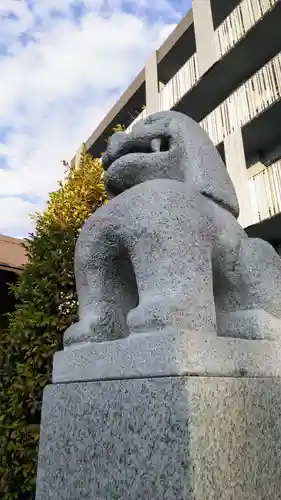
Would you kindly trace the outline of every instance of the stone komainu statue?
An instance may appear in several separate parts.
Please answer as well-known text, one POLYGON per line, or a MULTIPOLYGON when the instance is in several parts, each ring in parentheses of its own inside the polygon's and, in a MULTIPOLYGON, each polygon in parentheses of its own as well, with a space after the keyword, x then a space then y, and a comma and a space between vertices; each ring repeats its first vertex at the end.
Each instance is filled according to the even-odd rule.
POLYGON ((270 245, 262 240, 249 238, 237 221, 239 209, 235 192, 224 163, 208 136, 199 125, 185 115, 175 112, 164 112, 151 115, 144 121, 137 123, 130 134, 119 132, 113 135, 103 159, 108 189, 114 196, 106 205, 100 208, 86 221, 77 241, 75 259, 75 270, 80 320, 66 331, 64 339, 65 346, 88 341, 97 342, 123 338, 135 334, 170 331, 174 329, 190 329, 200 332, 236 337, 277 339, 281 337, 281 260, 270 245))

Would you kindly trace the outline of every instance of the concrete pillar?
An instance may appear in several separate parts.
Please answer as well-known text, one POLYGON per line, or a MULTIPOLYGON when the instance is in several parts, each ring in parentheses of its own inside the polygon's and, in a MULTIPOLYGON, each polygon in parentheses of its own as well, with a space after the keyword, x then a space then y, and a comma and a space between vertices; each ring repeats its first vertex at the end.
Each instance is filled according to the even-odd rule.
POLYGON ((217 56, 215 42, 215 36, 214 29, 211 6, 211 0, 192 0, 193 16, 198 62, 199 76, 202 76, 217 60, 217 56))
POLYGON ((146 103, 147 115, 158 112, 159 108, 159 89, 158 82, 157 59, 157 54, 155 50, 147 62, 145 68, 145 76, 146 98, 146 103))
POLYGON ((250 193, 248 185, 248 179, 246 163, 243 140, 241 128, 226 137, 224 141, 225 159, 228 172, 232 180, 238 198, 240 209, 240 215, 238 220, 243 227, 246 227, 252 224, 256 221, 255 210, 251 203, 250 197, 250 193))

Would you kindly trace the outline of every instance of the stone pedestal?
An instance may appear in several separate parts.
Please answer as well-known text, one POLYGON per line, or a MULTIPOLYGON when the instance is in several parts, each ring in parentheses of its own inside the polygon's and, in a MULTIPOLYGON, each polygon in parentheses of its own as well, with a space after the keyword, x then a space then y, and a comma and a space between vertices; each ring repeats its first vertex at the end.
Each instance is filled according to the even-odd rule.
POLYGON ((122 341, 86 346, 76 349, 68 349, 56 355, 54 366, 54 384, 46 388, 44 395, 37 484, 37 500, 122 500, 174 500, 257 500, 280 499, 281 479, 281 344, 276 342, 209 338, 186 332, 179 332, 168 335, 135 336, 122 341))

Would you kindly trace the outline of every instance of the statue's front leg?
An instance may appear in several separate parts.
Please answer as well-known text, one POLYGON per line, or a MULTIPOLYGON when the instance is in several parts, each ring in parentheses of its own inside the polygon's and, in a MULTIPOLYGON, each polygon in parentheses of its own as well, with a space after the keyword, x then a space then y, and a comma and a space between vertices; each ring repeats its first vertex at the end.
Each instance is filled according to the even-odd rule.
POLYGON ((204 222, 199 219, 198 212, 190 208, 186 209, 183 203, 179 204, 178 217, 173 221, 168 211, 170 207, 165 204, 162 208, 158 205, 159 213, 155 212, 150 218, 151 225, 148 234, 136 241, 132 253, 132 260, 138 285, 139 295, 139 305, 128 314, 128 325, 131 333, 146 333, 184 329, 189 329, 210 334, 216 334, 216 318, 213 294, 211 252, 212 242, 209 234, 205 234, 201 227, 204 222))
POLYGON ((125 337, 129 334, 126 318, 127 314, 137 303, 137 292, 134 273, 124 248, 121 248, 118 236, 112 227, 108 226, 105 220, 98 220, 93 216, 86 223, 79 236, 76 247, 75 260, 75 270, 79 309, 79 321, 67 329, 64 336, 64 345, 68 346, 75 343, 109 341, 125 337))
POLYGON ((239 242, 237 254, 232 266, 223 265, 221 272, 223 278, 222 287, 216 286, 217 290, 224 290, 216 298, 218 313, 217 317, 220 336, 241 337, 255 339, 261 339, 280 340, 281 336, 281 260, 273 248, 265 241, 255 238, 244 237, 239 242))

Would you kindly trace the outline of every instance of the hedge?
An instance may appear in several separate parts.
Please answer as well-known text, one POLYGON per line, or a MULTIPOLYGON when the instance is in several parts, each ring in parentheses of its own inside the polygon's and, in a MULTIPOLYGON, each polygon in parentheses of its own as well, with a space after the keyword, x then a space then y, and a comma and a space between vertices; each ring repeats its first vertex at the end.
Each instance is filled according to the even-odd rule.
POLYGON ((15 311, 9 315, 9 328, 2 333, 0 340, 0 400, 0 499, 5 500, 34 499, 39 435, 42 391, 51 380, 52 361, 55 351, 61 348, 62 336, 66 328, 77 319, 77 304, 73 268, 73 258, 76 239, 83 222, 94 210, 106 201, 106 195, 103 183, 103 172, 99 161, 87 154, 84 146, 79 168, 69 167, 66 163, 66 179, 64 183, 60 182, 58 190, 50 194, 46 210, 41 214, 35 214, 35 231, 24 241, 29 260, 18 283, 12 287, 17 303, 15 311))

